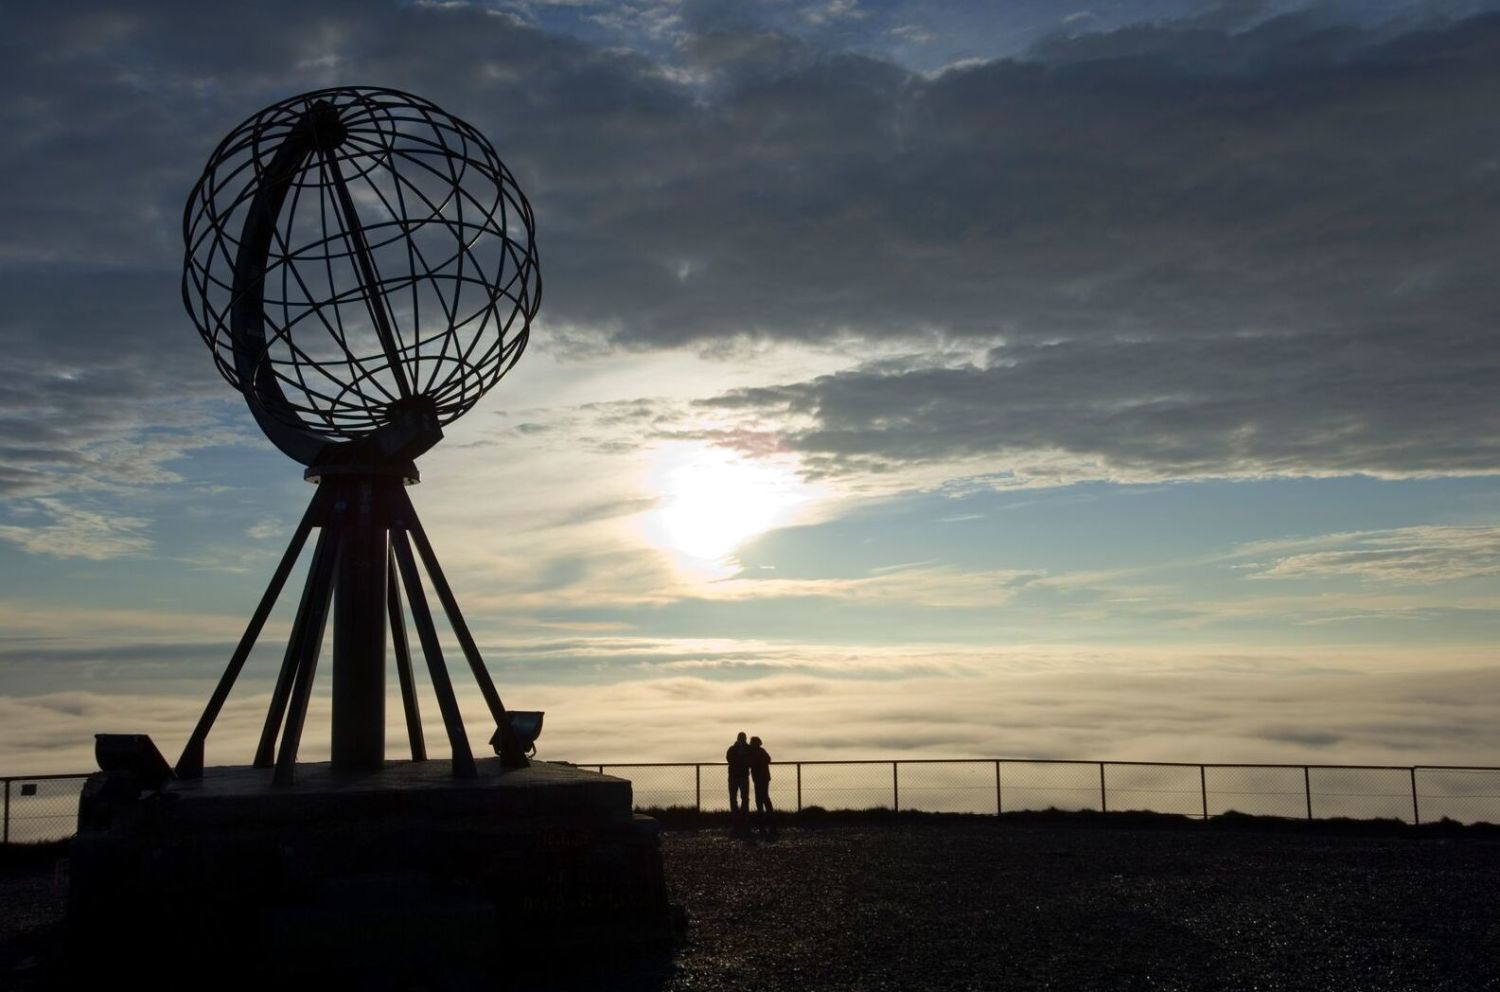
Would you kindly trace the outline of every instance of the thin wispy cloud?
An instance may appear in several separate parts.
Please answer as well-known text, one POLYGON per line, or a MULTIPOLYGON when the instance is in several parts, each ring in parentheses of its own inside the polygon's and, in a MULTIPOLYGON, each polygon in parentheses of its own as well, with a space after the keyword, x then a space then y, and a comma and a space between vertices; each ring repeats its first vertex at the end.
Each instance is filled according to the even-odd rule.
POLYGON ((150 548, 151 540, 147 531, 150 521, 145 518, 87 510, 56 499, 38 498, 33 501, 36 522, 0 526, 0 541, 10 542, 30 554, 56 557, 100 560, 142 553, 150 548))
POLYGON ((1381 531, 1338 534, 1295 542, 1269 542, 1240 549, 1241 556, 1270 559, 1261 564, 1250 564, 1252 578, 1293 579, 1344 577, 1377 583, 1426 585, 1500 576, 1500 528, 1421 526, 1381 531))

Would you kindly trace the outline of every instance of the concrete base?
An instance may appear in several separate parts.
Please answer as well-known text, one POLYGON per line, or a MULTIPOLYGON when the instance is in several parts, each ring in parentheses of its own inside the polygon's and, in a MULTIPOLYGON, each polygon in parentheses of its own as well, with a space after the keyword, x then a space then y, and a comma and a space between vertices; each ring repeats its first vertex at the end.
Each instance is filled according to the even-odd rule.
POLYGON ((629 781, 552 763, 505 772, 497 758, 480 760, 477 779, 453 779, 448 761, 392 762, 378 773, 337 773, 324 764, 299 765, 296 785, 274 789, 269 768, 211 767, 200 780, 172 782, 162 791, 139 793, 126 773, 97 773, 85 786, 71 862, 69 909, 70 960, 127 966, 153 960, 170 947, 172 960, 209 968, 218 981, 226 964, 249 984, 268 978, 357 980, 364 987, 396 987, 445 975, 489 976, 518 950, 552 949, 663 946, 673 935, 655 820, 633 814, 629 781))

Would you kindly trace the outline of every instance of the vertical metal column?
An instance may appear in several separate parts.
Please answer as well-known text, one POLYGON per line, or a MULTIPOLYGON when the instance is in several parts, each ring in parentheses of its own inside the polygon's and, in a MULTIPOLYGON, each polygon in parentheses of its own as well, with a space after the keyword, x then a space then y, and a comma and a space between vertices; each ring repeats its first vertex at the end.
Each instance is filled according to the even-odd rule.
POLYGON ((1003 802, 1001 776, 1001 762, 997 759, 994 763, 997 816, 1003 814, 1003 802))
POLYGON ((1101 812, 1108 812, 1107 801, 1107 796, 1105 776, 1105 762, 1099 762, 1099 772, 1101 803, 1101 812))
POLYGON ((384 765, 385 725, 385 641, 389 552, 384 515, 377 506, 376 479, 361 478, 350 481, 343 495, 350 504, 345 514, 344 536, 335 587, 332 673, 331 766, 343 770, 377 770, 384 765))
POLYGON ((701 813, 702 809, 701 784, 701 765, 695 764, 695 811, 701 813))
POLYGON ((1410 767, 1410 776, 1414 826, 1421 824, 1419 808, 1416 775, 1416 766, 1410 767))
POLYGON ((1200 764, 1200 785, 1202 804, 1202 816, 1205 821, 1208 819, 1208 809, 1206 783, 1206 773, 1205 766, 1200 764))
POLYGON ((899 812, 899 792, 898 771, 899 763, 896 761, 892 761, 893 799, 893 812, 899 812))
POLYGON ((10 813, 11 792, 12 784, 11 780, 7 778, 5 781, 4 798, 3 819, 3 837, 0 837, 0 843, 9 843, 10 813))
POLYGON ((1313 816, 1310 785, 1310 772, 1308 766, 1304 766, 1304 778, 1306 805, 1306 816, 1308 820, 1312 820, 1313 816))
POLYGON ((796 807, 799 814, 802 809, 802 766, 801 762, 796 762, 796 807))

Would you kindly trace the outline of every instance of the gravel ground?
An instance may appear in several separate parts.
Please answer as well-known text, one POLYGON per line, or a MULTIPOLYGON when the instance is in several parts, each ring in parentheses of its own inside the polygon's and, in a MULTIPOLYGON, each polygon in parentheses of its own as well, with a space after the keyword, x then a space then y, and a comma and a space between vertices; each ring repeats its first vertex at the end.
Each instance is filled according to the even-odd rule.
POLYGON ((774 841, 744 841, 709 832, 669 834, 664 841, 669 881, 692 918, 688 942, 659 986, 674 990, 1058 989, 1457 990, 1500 989, 1500 843, 1491 838, 1373 837, 1304 833, 1008 824, 948 821, 786 830, 774 841))
POLYGON ((33 848, 0 848, 0 990, 37 988, 44 974, 48 958, 54 954, 66 900, 65 845, 46 845, 33 848))
MULTIPOLYGON (((849 821, 785 828, 774 838, 736 838, 722 829, 670 830, 662 840, 669 887, 690 918, 686 941, 669 959, 611 965, 607 971, 531 978, 520 989, 726 990, 1200 990, 1500 990, 1500 840, 1492 834, 1416 835, 1119 825, 1069 821, 1021 823, 961 818, 849 821)), ((44 860, 0 869, 0 988, 45 988, 46 948, 54 943, 63 904, 53 864, 44 860)))

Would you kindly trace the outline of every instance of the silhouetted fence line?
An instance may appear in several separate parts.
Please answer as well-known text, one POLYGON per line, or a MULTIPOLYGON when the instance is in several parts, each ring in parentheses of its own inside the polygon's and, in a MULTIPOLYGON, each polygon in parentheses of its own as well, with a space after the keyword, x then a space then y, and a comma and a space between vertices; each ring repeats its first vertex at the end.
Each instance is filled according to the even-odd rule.
POLYGON ((78 798, 88 773, 4 777, 3 824, 0 828, 0 839, 5 843, 56 840, 72 836, 76 831, 77 822, 78 798))
MULTIPOLYGON (((1465 823, 1500 822, 1500 766, 1408 766, 1150 762, 1007 758, 1003 759, 887 759, 790 761, 773 764, 772 798, 779 809, 873 809, 984 814, 1045 810, 1150 811, 1207 819, 1230 812, 1304 819, 1393 819, 1415 824, 1447 819, 1465 823)), ((702 811, 728 811, 725 765, 721 762, 578 763, 632 781, 637 809, 687 807, 702 811)))
MULTIPOLYGON (((772 798, 778 809, 870 809, 987 814, 1044 810, 1150 811, 1207 819, 1232 812, 1304 819, 1391 819, 1416 824, 1446 819, 1464 823, 1500 822, 1500 767, 1178 763, 1055 759, 922 759, 798 760, 773 764, 772 798)), ((4 784, 3 842, 30 842, 66 838, 76 831, 78 797, 88 773, 0 777, 4 784)), ((723 762, 573 763, 631 780, 637 809, 684 807, 707 812, 728 811, 727 776, 723 762)))

